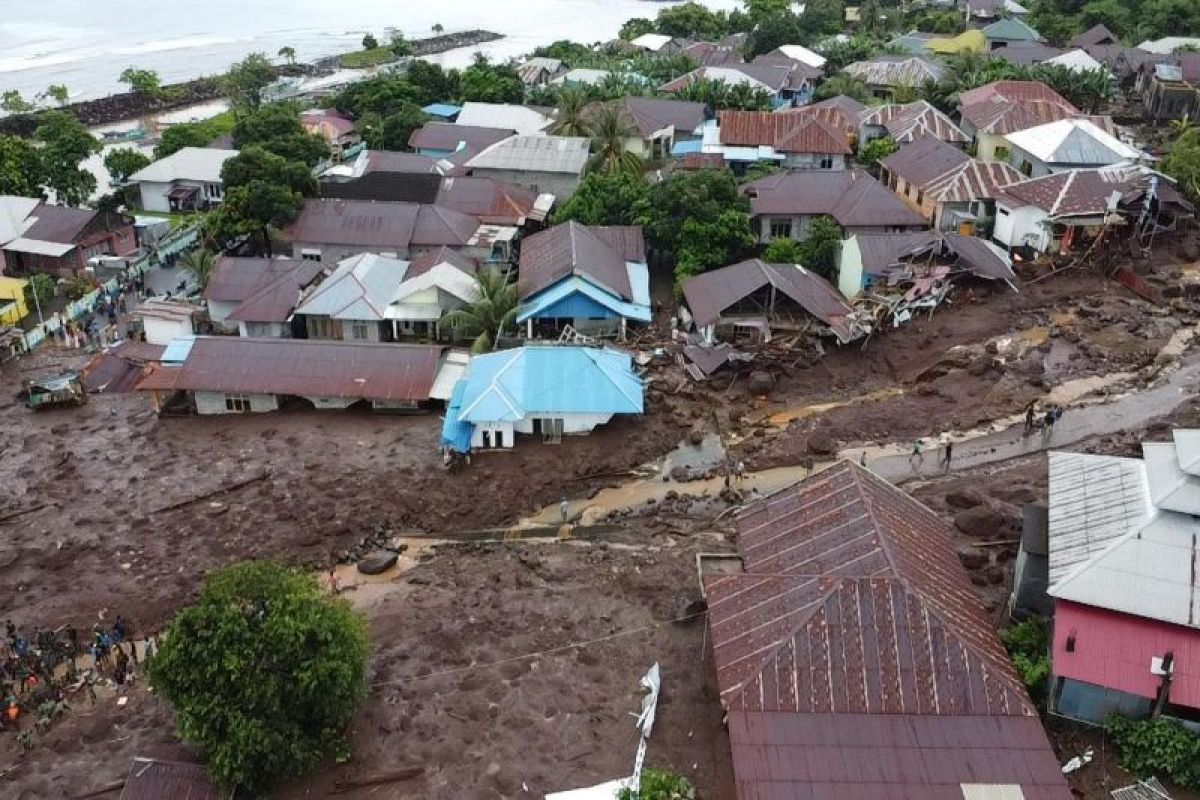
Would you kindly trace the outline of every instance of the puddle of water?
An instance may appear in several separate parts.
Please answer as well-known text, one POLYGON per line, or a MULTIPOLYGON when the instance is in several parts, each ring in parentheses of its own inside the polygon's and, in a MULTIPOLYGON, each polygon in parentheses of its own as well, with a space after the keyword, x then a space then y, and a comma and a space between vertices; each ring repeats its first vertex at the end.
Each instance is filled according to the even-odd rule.
MULTIPOLYGON (((393 547, 407 546, 393 567, 376 575, 366 575, 358 572, 355 564, 338 564, 333 568, 339 594, 347 599, 356 607, 366 607, 392 590, 389 584, 418 565, 421 555, 439 543, 439 540, 396 538, 392 543, 393 547)), ((329 578, 327 570, 318 576, 322 586, 329 589, 329 578)))
POLYGON ((669 477, 674 470, 680 468, 702 473, 721 464, 725 458, 726 450, 720 435, 714 432, 705 435, 698 446, 685 441, 668 454, 661 462, 660 475, 669 477))
POLYGON ((766 419, 773 427, 781 429, 785 428, 792 422, 805 419, 841 407, 861 403, 886 399, 904 394, 904 390, 899 387, 889 387, 876 391, 842 400, 811 404, 792 408, 770 414, 766 419))

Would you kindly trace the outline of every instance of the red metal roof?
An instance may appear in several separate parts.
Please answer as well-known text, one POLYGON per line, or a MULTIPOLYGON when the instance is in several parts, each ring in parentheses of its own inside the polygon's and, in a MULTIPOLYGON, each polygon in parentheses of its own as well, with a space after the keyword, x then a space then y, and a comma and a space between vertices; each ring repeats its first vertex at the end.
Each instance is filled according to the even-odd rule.
POLYGON ((641 262, 645 260, 643 236, 641 226, 586 226, 574 221, 569 221, 526 238, 522 243, 519 267, 519 290, 522 298, 527 298, 570 275, 585 277, 598 286, 623 299, 632 299, 632 291, 629 281, 627 261, 641 262))
POLYGON ((768 112, 720 111, 718 117, 720 140, 722 144, 734 146, 770 146, 781 152, 835 154, 851 155, 847 136, 829 122, 812 115, 788 114, 777 114, 768 112))
POLYGON ((865 125, 878 125, 885 128, 889 136, 899 143, 910 142, 922 136, 932 136, 945 142, 964 144, 969 141, 969 137, 952 122, 950 118, 927 102, 920 100, 909 104, 883 106, 864 115, 861 123, 865 125))
MULTIPOLYGON (((293 339, 266 339, 235 337, 197 337, 183 365, 176 370, 170 387, 180 390, 331 397, 394 401, 428 401, 443 347, 431 346, 293 339)), ((159 384, 165 370, 155 370, 139 385, 139 389, 162 388, 159 384)))
POLYGON ((962 119, 979 131, 997 134, 1007 134, 1063 119, 1080 116, 1079 110, 1046 84, 1036 81, 1023 81, 1001 80, 961 93, 959 99, 962 119))
POLYGON ((721 700, 728 713, 738 798, 962 798, 962 783, 1019 784, 1026 798, 1070 798, 1037 716, 955 554, 949 528, 936 514, 881 478, 846 461, 750 506, 736 518, 743 573, 705 575, 710 632, 721 700))

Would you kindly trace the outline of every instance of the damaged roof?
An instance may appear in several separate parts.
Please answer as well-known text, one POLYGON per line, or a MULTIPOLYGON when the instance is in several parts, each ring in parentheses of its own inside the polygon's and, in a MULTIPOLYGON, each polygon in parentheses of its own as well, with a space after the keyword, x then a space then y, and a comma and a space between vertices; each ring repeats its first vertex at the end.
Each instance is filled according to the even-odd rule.
POLYGON ((907 143, 924 136, 931 136, 945 142, 966 144, 970 138, 951 121, 949 117, 924 100, 919 100, 908 104, 891 104, 872 109, 863 115, 861 121, 862 125, 877 125, 883 127, 889 136, 898 143, 907 143))
POLYGON ((852 153, 847 136, 837 128, 817 116, 746 111, 721 111, 718 115, 718 126, 721 144, 733 146, 769 146, 780 152, 848 155, 852 153))
POLYGON ((864 272, 875 276, 889 276, 899 269, 904 269, 904 259, 923 257, 931 253, 954 261, 962 270, 988 280, 1002 280, 1012 286, 1015 279, 1010 256, 1002 249, 981 238, 937 231, 923 231, 905 234, 858 234, 855 238, 864 272))
POLYGON ((1138 165, 1120 164, 1096 169, 1074 169, 1026 180, 1006 186, 997 194, 997 202, 1009 208, 1031 206, 1040 209, 1051 217, 1094 216, 1106 213, 1115 197, 1119 205, 1134 203, 1153 186, 1158 193, 1160 203, 1169 203, 1190 211, 1192 206, 1181 197, 1169 179, 1159 173, 1138 165))
POLYGON ((861 169, 835 171, 812 170, 777 173, 746 184, 742 190, 750 197, 753 215, 830 215, 843 227, 891 227, 924 226, 927 221, 893 193, 861 169))
MULTIPOLYGON (((183 365, 172 371, 172 389, 192 391, 347 398, 384 401, 422 402, 429 399, 443 347, 434 346, 276 338, 215 337, 201 336, 196 338, 183 365)), ((149 388, 144 382, 139 388, 149 388)))
POLYGON ((522 298, 527 298, 569 276, 580 276, 622 299, 634 300, 626 262, 645 262, 644 240, 641 226, 585 226, 573 220, 527 237, 522 243, 519 267, 519 293, 522 298))
POLYGON ((790 264, 771 264, 758 259, 752 259, 726 267, 705 272, 687 279, 683 284, 682 291, 698 328, 717 323, 723 311, 768 285, 781 292, 810 314, 831 328, 840 340, 847 341, 853 338, 847 318, 852 312, 840 293, 822 277, 800 265, 790 264))
POLYGON ((703 575, 710 634, 722 706, 727 710, 737 796, 743 800, 766 798, 973 798, 963 788, 983 784, 1017 785, 1027 800, 1065 800, 1071 795, 1032 704, 955 554, 950 529, 939 516, 875 474, 845 461, 751 505, 735 517, 743 572, 703 575))
POLYGON ((207 770, 203 765, 143 757, 133 757, 119 800, 163 800, 168 797, 177 800, 227 800, 233 796, 233 791, 223 792, 216 787, 209 777, 207 770))

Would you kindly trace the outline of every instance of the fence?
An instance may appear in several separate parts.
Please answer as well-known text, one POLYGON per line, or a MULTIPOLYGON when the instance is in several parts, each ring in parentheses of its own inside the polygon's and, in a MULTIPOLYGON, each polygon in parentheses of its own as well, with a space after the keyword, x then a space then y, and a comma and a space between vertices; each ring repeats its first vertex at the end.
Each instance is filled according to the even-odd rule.
POLYGON ((145 254, 127 268, 122 276, 115 276, 102 284, 96 289, 70 303, 62 310, 25 333, 17 347, 23 352, 29 352, 51 336, 67 322, 86 316, 95 310, 102 293, 115 292, 120 288, 120 277, 129 278, 143 274, 164 258, 186 250, 194 245, 198 237, 198 226, 182 226, 164 236, 151 252, 145 254))

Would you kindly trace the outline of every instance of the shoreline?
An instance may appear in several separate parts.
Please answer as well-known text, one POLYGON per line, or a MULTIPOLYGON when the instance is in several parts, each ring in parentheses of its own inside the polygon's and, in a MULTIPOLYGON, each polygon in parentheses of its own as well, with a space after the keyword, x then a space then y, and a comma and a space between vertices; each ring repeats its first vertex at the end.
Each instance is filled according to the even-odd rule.
MULTIPOLYGON (((0 135, 13 135, 27 138, 32 136, 38 124, 38 115, 45 110, 62 110, 71 114, 89 128, 137 119, 144 116, 170 112, 222 98, 219 77, 206 76, 187 81, 163 85, 162 96, 151 97, 132 92, 115 93, 104 97, 67 104, 58 109, 44 108, 32 113, 12 115, 0 118, 0 135)), ((504 34, 478 29, 469 30, 412 40, 413 57, 422 57, 504 39, 504 34)), ((307 76, 338 68, 341 57, 349 53, 342 53, 316 60, 313 64, 276 65, 276 77, 307 76)))

